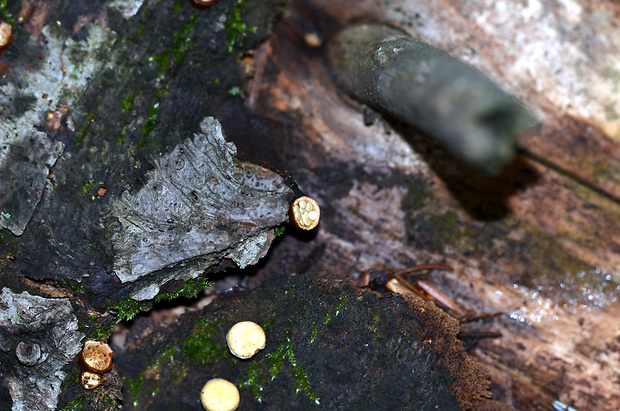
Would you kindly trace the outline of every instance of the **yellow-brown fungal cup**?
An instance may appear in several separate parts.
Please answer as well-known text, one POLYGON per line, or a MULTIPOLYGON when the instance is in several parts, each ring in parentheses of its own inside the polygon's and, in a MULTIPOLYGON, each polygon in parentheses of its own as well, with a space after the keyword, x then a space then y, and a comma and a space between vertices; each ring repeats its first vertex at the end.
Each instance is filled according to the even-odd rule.
POLYGON ((87 371, 86 371, 81 374, 81 384, 84 389, 89 390, 93 389, 97 387, 101 384, 102 380, 102 376, 99 374, 87 371))
POLYGON ((103 373, 109 371, 112 367, 112 360, 113 352, 110 346, 106 343, 100 341, 88 340, 85 343, 79 359, 82 366, 87 370, 94 373, 103 373))
POLYGON ((12 26, 4 21, 0 21, 0 55, 8 48, 13 41, 13 35, 12 26))
POLYGON ((266 343, 266 336, 263 329, 256 323, 249 321, 243 321, 234 325, 229 331, 226 336, 227 344, 231 353, 239 358, 244 359, 250 358, 260 350, 264 348, 266 343))
POLYGON ((218 3, 219 3, 220 0, 188 0, 191 5, 191 6, 197 9, 209 8, 213 6, 218 3))
POLYGON ((320 209, 318 203, 313 199, 307 196, 303 196, 296 199, 291 206, 291 213, 294 224, 299 228, 305 230, 311 230, 318 225, 320 218, 320 209))
POLYGON ((236 386, 225 379, 217 378, 207 382, 202 389, 201 394, 201 401, 204 407, 208 411, 232 411, 236 410, 239 404, 240 400, 239 392, 236 386))

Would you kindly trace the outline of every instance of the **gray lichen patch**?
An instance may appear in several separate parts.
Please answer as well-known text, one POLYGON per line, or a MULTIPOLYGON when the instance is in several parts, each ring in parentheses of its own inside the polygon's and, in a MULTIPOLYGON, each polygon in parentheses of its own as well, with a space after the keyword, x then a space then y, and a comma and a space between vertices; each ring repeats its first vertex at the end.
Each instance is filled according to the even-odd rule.
POLYGON ((26 293, 17 294, 4 287, 0 299, 0 349, 13 359, 2 365, 6 376, 14 410, 47 410, 56 408, 61 385, 67 375, 61 369, 76 357, 81 348, 80 342, 85 335, 78 331, 78 322, 68 298, 44 298, 26 293))
POLYGON ((30 219, 36 206, 40 200, 46 185, 46 179, 49 173, 49 169, 53 166, 63 149, 63 143, 50 140, 44 132, 33 131, 14 141, 2 140, 2 123, 0 123, 0 228, 8 228, 14 235, 21 235, 30 219))
POLYGON ((21 235, 41 198, 49 171, 63 151, 64 143, 53 140, 39 130, 45 123, 61 113, 58 107, 68 107, 69 111, 75 102, 75 91, 84 88, 90 78, 106 61, 102 59, 76 59, 75 56, 95 54, 114 38, 114 33, 95 23, 89 27, 88 39, 77 43, 62 28, 45 26, 37 40, 24 30, 20 31, 14 46, 19 48, 25 56, 12 62, 11 67, 0 84, 0 176, 0 228, 8 228, 14 235, 21 235))
POLYGON ((148 276, 143 288, 133 295, 133 299, 142 300, 154 297, 162 284, 173 279, 194 278, 207 268, 216 265, 223 259, 230 259, 242 268, 255 263, 266 253, 273 239, 273 228, 285 222, 288 217, 288 207, 293 198, 293 192, 277 174, 256 165, 235 161, 236 146, 225 141, 219 122, 209 116, 200 123, 202 132, 175 147, 170 153, 154 161, 155 169, 149 173, 147 183, 135 194, 126 193, 113 204, 113 213, 120 223, 120 229, 113 238, 116 256, 114 265, 116 274, 123 283, 134 282, 148 276))

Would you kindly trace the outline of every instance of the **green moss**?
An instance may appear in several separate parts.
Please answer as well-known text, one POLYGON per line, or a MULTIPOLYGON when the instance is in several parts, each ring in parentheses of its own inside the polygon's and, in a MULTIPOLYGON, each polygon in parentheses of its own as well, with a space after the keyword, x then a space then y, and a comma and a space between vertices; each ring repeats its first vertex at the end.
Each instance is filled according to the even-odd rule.
POLYGON ((115 325, 113 323, 105 327, 95 327, 91 330, 86 332, 87 338, 102 341, 106 341, 110 336, 113 333, 115 325))
POLYGON ((286 229, 286 225, 281 225, 279 226, 274 228, 274 237, 277 238, 281 236, 285 233, 286 229))
POLYGON ((158 293, 154 300, 156 302, 173 300, 179 298, 190 298, 188 299, 196 298, 205 288, 210 287, 214 285, 214 283, 204 276, 200 276, 200 277, 186 281, 184 285, 179 290, 172 292, 162 292, 158 293))
POLYGON ((262 399, 260 393, 263 389, 265 382, 265 378, 261 376, 260 367, 260 363, 254 361, 248 370, 248 374, 247 378, 243 381, 239 383, 239 387, 251 387, 253 393, 258 402, 261 403, 262 399))
POLYGON ((216 341, 214 337, 215 334, 221 326, 221 322, 210 323, 202 319, 196 321, 193 329, 194 333, 183 342, 182 352, 191 360, 195 362, 198 361, 205 363, 210 362, 214 362, 224 357, 227 353, 227 348, 220 341, 216 341))
POLYGON ((184 61, 185 57, 185 54, 192 46, 190 33, 196 21, 196 14, 192 14, 188 24, 178 30, 173 37, 173 45, 163 52, 150 57, 148 61, 156 62, 159 68, 159 72, 158 75, 162 75, 167 68, 170 67, 170 62, 180 63, 184 61))
POLYGON ((83 285, 77 281, 69 279, 63 279, 61 282, 63 285, 71 289, 73 293, 78 295, 82 295, 85 293, 85 289, 83 285))
POLYGON ((143 311, 149 311, 152 307, 152 302, 138 301, 128 298, 117 303, 110 300, 107 309, 116 312, 117 322, 127 321, 133 319, 138 314, 143 311))
MULTIPOLYGON (((124 379, 124 384, 126 385, 127 389, 131 396, 132 400, 132 405, 137 408, 139 404, 139 398, 145 379, 147 370, 151 370, 157 373, 163 368, 162 364, 164 361, 172 363, 174 360, 174 355, 176 352, 176 345, 167 349, 158 356, 153 363, 152 363, 142 371, 136 380, 126 377, 124 379)), ((157 395, 156 394, 160 388, 158 382, 150 393, 151 396, 157 395)), ((172 369, 172 367, 168 367, 167 369, 172 369)))
POLYGON ((311 345, 315 341, 317 336, 317 332, 316 323, 313 322, 311 338, 310 337, 310 341, 311 345))
POLYGON ((292 343, 289 334, 290 330, 287 329, 284 334, 286 341, 281 344, 276 351, 266 354, 270 361, 269 366, 269 372, 272 381, 282 370, 286 361, 291 365, 291 376, 295 384, 297 393, 304 392, 311 401, 318 405, 320 399, 314 395, 313 391, 310 386, 308 378, 303 367, 298 364, 294 353, 292 343))
POLYGON ((256 27, 248 26, 241 17, 240 6, 245 5, 246 1, 244 0, 237 0, 232 10, 232 14, 228 18, 225 24, 225 32, 227 36, 228 48, 228 52, 232 53, 235 46, 240 46, 243 38, 247 36, 250 33, 254 33, 257 29, 256 27))
POLYGON ((92 179, 87 182, 84 183, 82 190, 84 193, 88 193, 93 188, 94 180, 93 181, 92 179))
POLYGON ((150 114, 145 123, 142 129, 144 139, 145 138, 153 131, 157 118, 157 114, 159 109, 159 102, 157 102, 151 107, 150 114))
POLYGON ((347 296, 346 292, 343 292, 340 296, 340 302, 336 310, 336 311, 335 315, 338 316, 342 310, 343 310, 346 303, 347 297, 347 296))
POLYGON ((2 17, 2 19, 13 26, 15 26, 15 22, 13 18, 11 13, 8 10, 8 0, 0 0, 0 14, 2 17))
POLYGON ((145 377, 146 371, 142 371, 138 379, 134 380, 127 377, 124 378, 124 384, 133 401, 132 402, 133 407, 138 407, 139 403, 139 394, 145 377))
POLYGON ((124 98, 122 103, 121 106, 121 110, 124 112, 130 112, 133 107, 133 97, 128 95, 124 98))
POLYGON ((277 317, 277 312, 274 316, 264 323, 262 328, 264 329, 268 329, 275 321, 277 317))
POLYGON ((378 331, 381 320, 380 318, 380 314, 379 312, 375 312, 373 316, 373 318, 371 324, 368 325, 368 329, 373 333, 375 333, 378 331))
POLYGON ((324 318, 323 323, 325 325, 327 325, 328 324, 330 320, 330 316, 329 311, 327 311, 324 318))
POLYGON ((182 11, 183 7, 184 9, 185 2, 178 2, 180 3, 176 3, 173 8, 173 11, 175 15, 182 11))
POLYGON ((82 129, 78 135, 76 135, 76 145, 79 146, 82 144, 88 131, 86 127, 82 129))
POLYGON ((67 406, 61 409, 61 411, 67 411, 84 410, 85 407, 88 401, 88 399, 85 395, 81 395, 76 397, 75 397, 67 406))

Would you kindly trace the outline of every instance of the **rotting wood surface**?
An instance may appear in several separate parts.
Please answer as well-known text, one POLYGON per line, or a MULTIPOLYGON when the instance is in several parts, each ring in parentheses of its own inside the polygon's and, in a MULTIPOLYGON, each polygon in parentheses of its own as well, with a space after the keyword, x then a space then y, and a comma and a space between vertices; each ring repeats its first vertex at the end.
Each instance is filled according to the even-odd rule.
POLYGON ((501 3, 417 2, 381 2, 305 1, 298 4, 263 50, 268 56, 252 102, 256 114, 276 120, 291 132, 289 151, 297 154, 285 166, 299 177, 302 188, 316 197, 325 211, 319 233, 306 247, 323 250, 311 263, 310 270, 328 270, 348 274, 380 264, 401 268, 419 262, 444 262, 456 268, 454 274, 436 273, 429 277, 466 309, 479 313, 502 312, 504 316, 479 326, 502 332, 503 338, 482 343, 473 353, 491 372, 494 397, 519 409, 551 409, 566 404, 580 410, 595 409, 616 410, 620 405, 617 379, 619 338, 620 229, 617 174, 620 135, 614 115, 602 116, 600 110, 618 110, 617 78, 607 71, 618 64, 618 4, 610 2, 578 2, 571 6, 548 2, 532 4, 501 3), (497 178, 483 178, 463 169, 422 136, 400 124, 380 121, 365 127, 362 107, 338 91, 325 67, 321 50, 306 46, 303 37, 309 33, 331 34, 325 20, 340 25, 352 21, 384 20, 449 51, 489 74, 533 107, 542 125, 521 138, 522 154, 497 178), (565 25, 593 34, 587 38, 561 31, 565 25), (305 26, 298 21, 312 20, 318 9, 324 14, 305 26))
MULTIPOLYGON (((490 372, 494 398, 518 409, 552 409, 555 400, 579 409, 618 410, 617 371, 619 367, 618 285, 620 273, 618 183, 618 101, 613 68, 617 65, 619 4, 610 1, 552 2, 387 2, 316 1, 302 4, 330 18, 317 23, 307 14, 290 12, 267 43, 241 60, 243 68, 251 64, 253 80, 245 88, 234 74, 221 87, 213 82, 213 67, 205 73, 192 67, 200 53, 192 48, 184 62, 169 54, 165 64, 149 60, 142 42, 134 43, 148 78, 143 89, 129 81, 116 88, 98 77, 77 118, 79 129, 66 128, 63 106, 52 107, 60 119, 42 123, 45 132, 69 143, 74 157, 67 156, 52 172, 50 183, 59 187, 54 200, 83 192, 82 203, 96 197, 98 178, 104 176, 108 198, 120 195, 126 185, 139 189, 148 170, 149 156, 162 147, 167 151, 181 140, 180 134, 164 139, 166 124, 188 133, 197 131, 198 122, 207 114, 219 118, 228 137, 237 143, 241 157, 287 171, 322 205, 322 222, 316 234, 284 236, 260 267, 235 274, 250 288, 267 278, 294 273, 328 271, 345 277, 380 264, 399 268, 421 262, 444 262, 456 268, 453 274, 435 272, 428 278, 463 307, 476 313, 501 312, 505 315, 477 326, 502 332, 503 338, 482 343, 472 353, 490 372), (478 67, 534 108, 543 125, 520 139, 525 152, 497 179, 482 178, 462 168, 427 138, 400 124, 379 119, 365 127, 362 107, 338 91, 325 67, 322 48, 309 48, 302 36, 312 30, 328 34, 335 27, 357 19, 392 23, 478 67), (120 154, 113 148, 118 136, 107 136, 106 129, 126 133, 127 142, 136 143, 153 126, 147 146, 120 154), (227 94, 235 89, 242 92, 250 117, 236 97, 227 94), (128 94, 134 95, 132 107, 123 104, 128 94), (127 167, 117 167, 118 155, 127 167), (158 96, 156 85, 167 92, 158 96)), ((75 277, 97 254, 102 267, 112 266, 106 250, 93 250, 88 240, 100 234, 92 222, 94 206, 57 209, 70 225, 43 219, 45 208, 39 207, 36 224, 18 241, 3 232, 3 272, 28 277, 18 288, 31 287, 52 297, 73 297, 82 324, 110 323, 109 315, 83 308, 103 301, 84 301, 67 287, 54 286, 52 280, 75 277), (17 257, 10 252, 16 248, 25 251, 17 257), (59 235, 74 242, 58 242, 59 235)), ((49 23, 71 22, 69 32, 79 40, 87 24, 109 16, 111 28, 125 27, 121 14, 76 7, 71 14, 60 3, 19 3, 13 14, 26 10, 25 28, 36 38, 49 23)), ((187 9, 174 13, 174 2, 157 3, 158 8, 147 2, 140 18, 157 23, 143 40, 155 44, 154 57, 178 45, 171 39, 190 23, 187 9)), ((109 288, 97 262, 86 285, 96 291, 109 288)), ((212 50, 226 49, 225 40, 205 40, 206 30, 198 36, 212 50)), ((128 28, 125 46, 139 38, 139 24, 128 28)), ((37 62, 37 50, 21 50, 37 62)), ((69 385, 69 395, 81 396, 78 388, 69 385)), ((235 65, 235 57, 218 68, 235 65)), ((0 390, 0 399, 9 401, 5 390, 0 390)), ((109 389, 117 396, 118 380, 109 389)), ((258 34, 247 42, 257 46, 258 34)))

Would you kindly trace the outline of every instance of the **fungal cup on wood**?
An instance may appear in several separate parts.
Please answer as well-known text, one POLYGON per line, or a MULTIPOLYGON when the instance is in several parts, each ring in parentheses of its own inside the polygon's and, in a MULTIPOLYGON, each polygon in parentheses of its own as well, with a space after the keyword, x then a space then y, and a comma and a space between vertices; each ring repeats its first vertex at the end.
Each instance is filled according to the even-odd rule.
POLYGON ((201 394, 201 401, 204 408, 208 411, 232 411, 236 410, 239 404, 240 400, 239 392, 236 386, 227 380, 219 378, 215 378, 207 382, 202 389, 201 394))
POLYGON ((13 35, 12 26, 4 21, 0 21, 0 55, 8 48, 13 41, 13 35))
POLYGON ((226 336, 227 344, 231 353, 237 357, 242 359, 246 359, 251 357, 264 348, 266 344, 266 336, 264 330, 256 323, 249 321, 243 321, 234 325, 229 331, 226 336))
POLYGON ((110 346, 106 343, 99 341, 89 340, 85 342, 84 347, 80 355, 80 364, 89 371, 95 373, 103 373, 109 371, 112 367, 112 360, 113 352, 110 346))
POLYGON ((298 228, 305 230, 312 230, 318 225, 320 218, 320 208, 317 202, 313 199, 307 196, 303 196, 296 199, 291 206, 291 212, 294 223, 298 228))

